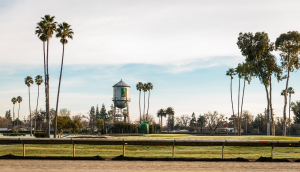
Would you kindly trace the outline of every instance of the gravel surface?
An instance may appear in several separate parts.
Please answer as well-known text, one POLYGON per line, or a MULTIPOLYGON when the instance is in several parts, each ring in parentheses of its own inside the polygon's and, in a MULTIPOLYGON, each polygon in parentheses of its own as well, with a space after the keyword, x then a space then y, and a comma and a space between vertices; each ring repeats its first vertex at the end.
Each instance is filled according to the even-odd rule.
POLYGON ((1 172, 12 171, 24 172, 31 171, 29 172, 52 171, 61 171, 65 172, 72 171, 116 171, 120 172, 127 171, 162 171, 166 172, 171 171, 190 171, 218 171, 223 172, 227 171, 234 172, 243 171, 241 172, 260 171, 273 171, 271 172, 279 171, 283 172, 294 171, 300 171, 300 163, 296 162, 195 162, 173 161, 165 162, 167 161, 114 161, 108 160, 104 161, 90 160, 6 160, 2 159, 0 162, 1 172))

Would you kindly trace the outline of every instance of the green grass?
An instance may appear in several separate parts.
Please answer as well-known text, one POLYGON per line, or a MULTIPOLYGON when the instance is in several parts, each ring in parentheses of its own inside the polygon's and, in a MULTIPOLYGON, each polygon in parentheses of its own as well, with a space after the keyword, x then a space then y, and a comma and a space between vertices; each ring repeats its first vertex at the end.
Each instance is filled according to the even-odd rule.
MULTIPOLYGON (((183 134, 180 135, 176 134, 165 134, 159 135, 155 135, 120 137, 113 137, 111 138, 128 139, 176 139, 191 140, 189 139, 202 140, 296 140, 300 140, 300 138, 292 137, 282 137, 278 136, 274 137, 258 136, 217 136, 199 136, 183 134)), ((180 146, 175 146, 175 157, 204 158, 221 158, 222 148, 216 146, 206 147, 190 146, 186 147, 180 146)), ((75 145, 76 149, 76 156, 91 156, 112 157, 118 156, 122 154, 122 146, 118 145, 75 145)), ((127 145, 125 149, 126 156, 135 157, 172 157, 172 146, 135 146, 127 145)), ((28 145, 26 147, 26 156, 72 156, 72 152, 73 148, 72 145, 28 145)), ((230 146, 224 148, 224 158, 235 158, 239 157, 251 159, 256 159, 262 156, 265 157, 270 157, 271 151, 271 147, 228 147, 230 146)), ((300 158, 300 148, 280 148, 275 147, 273 154, 274 158, 300 158)), ((12 154, 18 156, 22 156, 22 145, 0 145, 0 156, 8 154, 12 154)))

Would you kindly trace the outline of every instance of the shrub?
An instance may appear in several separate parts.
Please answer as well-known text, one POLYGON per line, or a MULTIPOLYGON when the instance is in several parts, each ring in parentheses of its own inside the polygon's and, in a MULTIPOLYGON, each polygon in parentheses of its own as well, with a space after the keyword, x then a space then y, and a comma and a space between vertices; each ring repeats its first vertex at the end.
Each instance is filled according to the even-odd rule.
POLYGON ((46 133, 44 132, 35 132, 35 137, 38 138, 45 138, 46 137, 46 133))
POLYGON ((3 133, 3 136, 26 136, 26 134, 24 133, 3 133))

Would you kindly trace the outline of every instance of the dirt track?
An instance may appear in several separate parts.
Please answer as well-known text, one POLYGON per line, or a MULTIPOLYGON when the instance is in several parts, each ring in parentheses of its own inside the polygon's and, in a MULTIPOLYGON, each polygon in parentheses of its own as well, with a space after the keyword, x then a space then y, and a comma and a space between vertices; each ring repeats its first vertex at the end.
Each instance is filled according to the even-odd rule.
POLYGON ((71 160, 5 160, 1 159, 0 162, 1 172, 8 171, 19 171, 26 172, 28 171, 32 172, 49 171, 61 171, 65 172, 72 171, 119 171, 117 172, 126 171, 162 171, 166 172, 171 171, 214 171, 218 171, 222 172, 227 171, 233 172, 240 171, 244 172, 253 171, 279 171, 283 172, 292 171, 299 171, 300 167, 300 163, 294 162, 196 162, 172 161, 168 162, 164 161, 113 161, 71 160))

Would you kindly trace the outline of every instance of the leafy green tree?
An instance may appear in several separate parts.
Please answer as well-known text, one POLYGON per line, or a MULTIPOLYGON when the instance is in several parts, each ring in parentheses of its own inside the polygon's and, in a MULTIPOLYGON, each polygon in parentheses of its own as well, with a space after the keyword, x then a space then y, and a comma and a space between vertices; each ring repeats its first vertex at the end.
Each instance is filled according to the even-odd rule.
POLYGON ((101 118, 98 106, 98 103, 96 109, 96 110, 95 114, 96 112, 96 120, 100 118, 101 118))
MULTIPOLYGON (((22 97, 20 96, 17 97, 17 102, 19 103, 18 116, 18 120, 19 118, 19 114, 20 108, 20 104, 22 101, 22 97)), ((17 125, 18 127, 18 122, 17 125)))
POLYGON ((98 131, 99 129, 101 133, 104 129, 104 120, 102 119, 97 119, 96 124, 98 131))
MULTIPOLYGON (((71 116, 58 116, 57 119, 57 125, 58 131, 61 133, 60 136, 63 132, 64 131, 73 127, 72 125, 72 121, 70 117, 71 116)), ((55 119, 53 119, 52 122, 52 127, 55 127, 55 119)))
POLYGON ((90 126, 92 128, 94 128, 95 124, 96 117, 95 113, 95 109, 94 106, 92 106, 90 111, 89 112, 90 126))
MULTIPOLYGON (((39 86, 43 83, 43 79, 41 75, 37 75, 35 78, 35 82, 38 86, 38 94, 37 99, 36 114, 37 114, 38 105, 39 95, 39 86)), ((34 135, 36 131, 36 119, 38 118, 35 117, 34 131, 34 135)))
POLYGON ((204 125, 205 127, 205 124, 207 121, 205 117, 206 116, 201 116, 201 114, 200 114, 197 120, 197 124, 199 124, 201 129, 201 133, 202 133, 202 129, 204 125))
MULTIPOLYGON (((143 83, 142 82, 138 82, 136 85, 136 88, 139 92, 139 104, 140 116, 140 120, 142 119, 141 114, 140 100, 141 94, 141 90, 143 90, 143 83)), ((140 122, 141 125, 141 121, 140 122)))
POLYGON ((245 82, 247 81, 249 85, 251 80, 251 79, 253 75, 252 74, 250 66, 250 63, 241 63, 243 64, 238 64, 238 67, 234 70, 236 70, 236 74, 238 75, 239 79, 239 83, 238 100, 238 134, 241 135, 241 121, 243 110, 244 95, 245 89, 245 82), (243 79, 244 81, 243 92, 241 106, 241 111, 239 111, 240 93, 240 79, 243 79))
POLYGON ((29 104, 30 118, 30 136, 32 136, 32 127, 31 112, 30 97, 30 87, 32 83, 33 85, 33 81, 31 76, 27 76, 25 79, 25 85, 29 86, 28 87, 29 100, 29 104))
POLYGON ((289 85, 290 72, 292 72, 295 70, 299 69, 300 65, 300 56, 299 58, 300 50, 300 34, 296 31, 289 31, 291 32, 284 33, 279 36, 276 40, 275 44, 276 50, 280 51, 281 62, 281 66, 285 71, 287 73, 284 78, 285 79, 286 77, 286 89, 285 87, 286 92, 284 95, 285 99, 284 104, 283 116, 284 120, 283 127, 283 136, 286 136, 286 113, 287 99, 288 83, 289 85))
POLYGON ((107 121, 107 114, 106 109, 104 104, 103 103, 100 111, 100 118, 104 120, 105 121, 107 121))
MULTIPOLYGON (((68 39, 66 38, 73 39, 73 34, 74 34, 71 28, 70 27, 72 26, 67 23, 63 22, 62 24, 58 24, 57 32, 56 37, 59 38, 60 38, 60 42, 61 42, 63 46, 62 57, 61 66, 59 82, 58 89, 57 99, 56 106, 56 114, 55 119, 56 117, 56 121, 55 123, 57 123, 57 115, 59 99, 60 89, 61 81, 63 66, 64 56, 64 52, 65 44, 69 43, 68 42, 68 39)), ((55 125, 55 136, 53 137, 56 137, 57 131, 56 124, 55 125)))
POLYGON ((149 81, 146 85, 148 92, 149 90, 148 99, 148 104, 147 113, 146 122, 148 118, 149 105, 150 95, 150 90, 154 89, 153 88, 153 84, 150 82, 149 81))
POLYGON ((166 111, 165 113, 164 109, 159 109, 157 113, 157 117, 160 117, 161 127, 162 129, 162 117, 166 117, 166 111))
MULTIPOLYGON (((291 103, 291 94, 295 94, 295 92, 293 88, 291 87, 289 87, 287 91, 287 92, 289 95, 289 137, 290 135, 291 125, 290 124, 291 118, 290 117, 291 103)), ((282 90, 281 95, 284 96, 286 92, 286 90, 282 90)))
MULTIPOLYGON (((265 86, 267 101, 268 113, 269 115, 270 103, 271 97, 269 93, 268 86, 271 85, 271 78, 272 74, 276 75, 278 80, 280 80, 280 71, 278 67, 276 67, 276 60, 275 56, 271 53, 274 49, 274 43, 271 43, 268 37, 268 34, 263 32, 258 32, 254 35, 251 33, 240 33, 239 35, 237 44, 242 53, 242 55, 246 57, 246 62, 249 66, 253 76, 259 77, 260 82, 265 86)), ((272 126, 274 124, 273 117, 272 119, 272 126)), ((267 121, 269 126, 269 117, 267 121)), ((268 136, 269 134, 269 127, 268 128, 268 136)), ((270 88, 270 94, 271 92, 271 86, 270 88)), ((274 132, 271 134, 275 134, 274 132)), ((272 112, 271 115, 272 117, 272 112)))
POLYGON ((191 117, 190 123, 190 127, 194 127, 194 130, 197 130, 195 129, 196 127, 196 121, 197 123, 194 111, 191 117))
POLYGON ((266 120, 265 118, 266 116, 260 113, 261 114, 257 114, 257 116, 255 118, 253 123, 252 123, 254 128, 259 128, 257 129, 263 133, 266 132, 266 129, 265 124, 266 120))
POLYGON ((80 129, 83 127, 81 122, 78 120, 74 120, 76 121, 71 121, 70 124, 69 124, 72 129, 74 134, 79 131, 77 130, 80 129))
POLYGON ((20 121, 18 117, 17 120, 16 118, 13 122, 12 120, 12 124, 17 124, 22 125, 23 123, 21 120, 20 121))
MULTIPOLYGON (((15 115, 14 110, 15 104, 17 101, 17 100, 14 96, 11 100, 11 101, 13 104, 13 121, 15 121, 15 115)), ((15 126, 15 123, 13 123, 13 126, 15 126)))
POLYGON ((297 102, 292 102, 291 104, 291 108, 294 114, 294 120, 296 124, 299 124, 300 122, 300 101, 295 101, 297 102))

